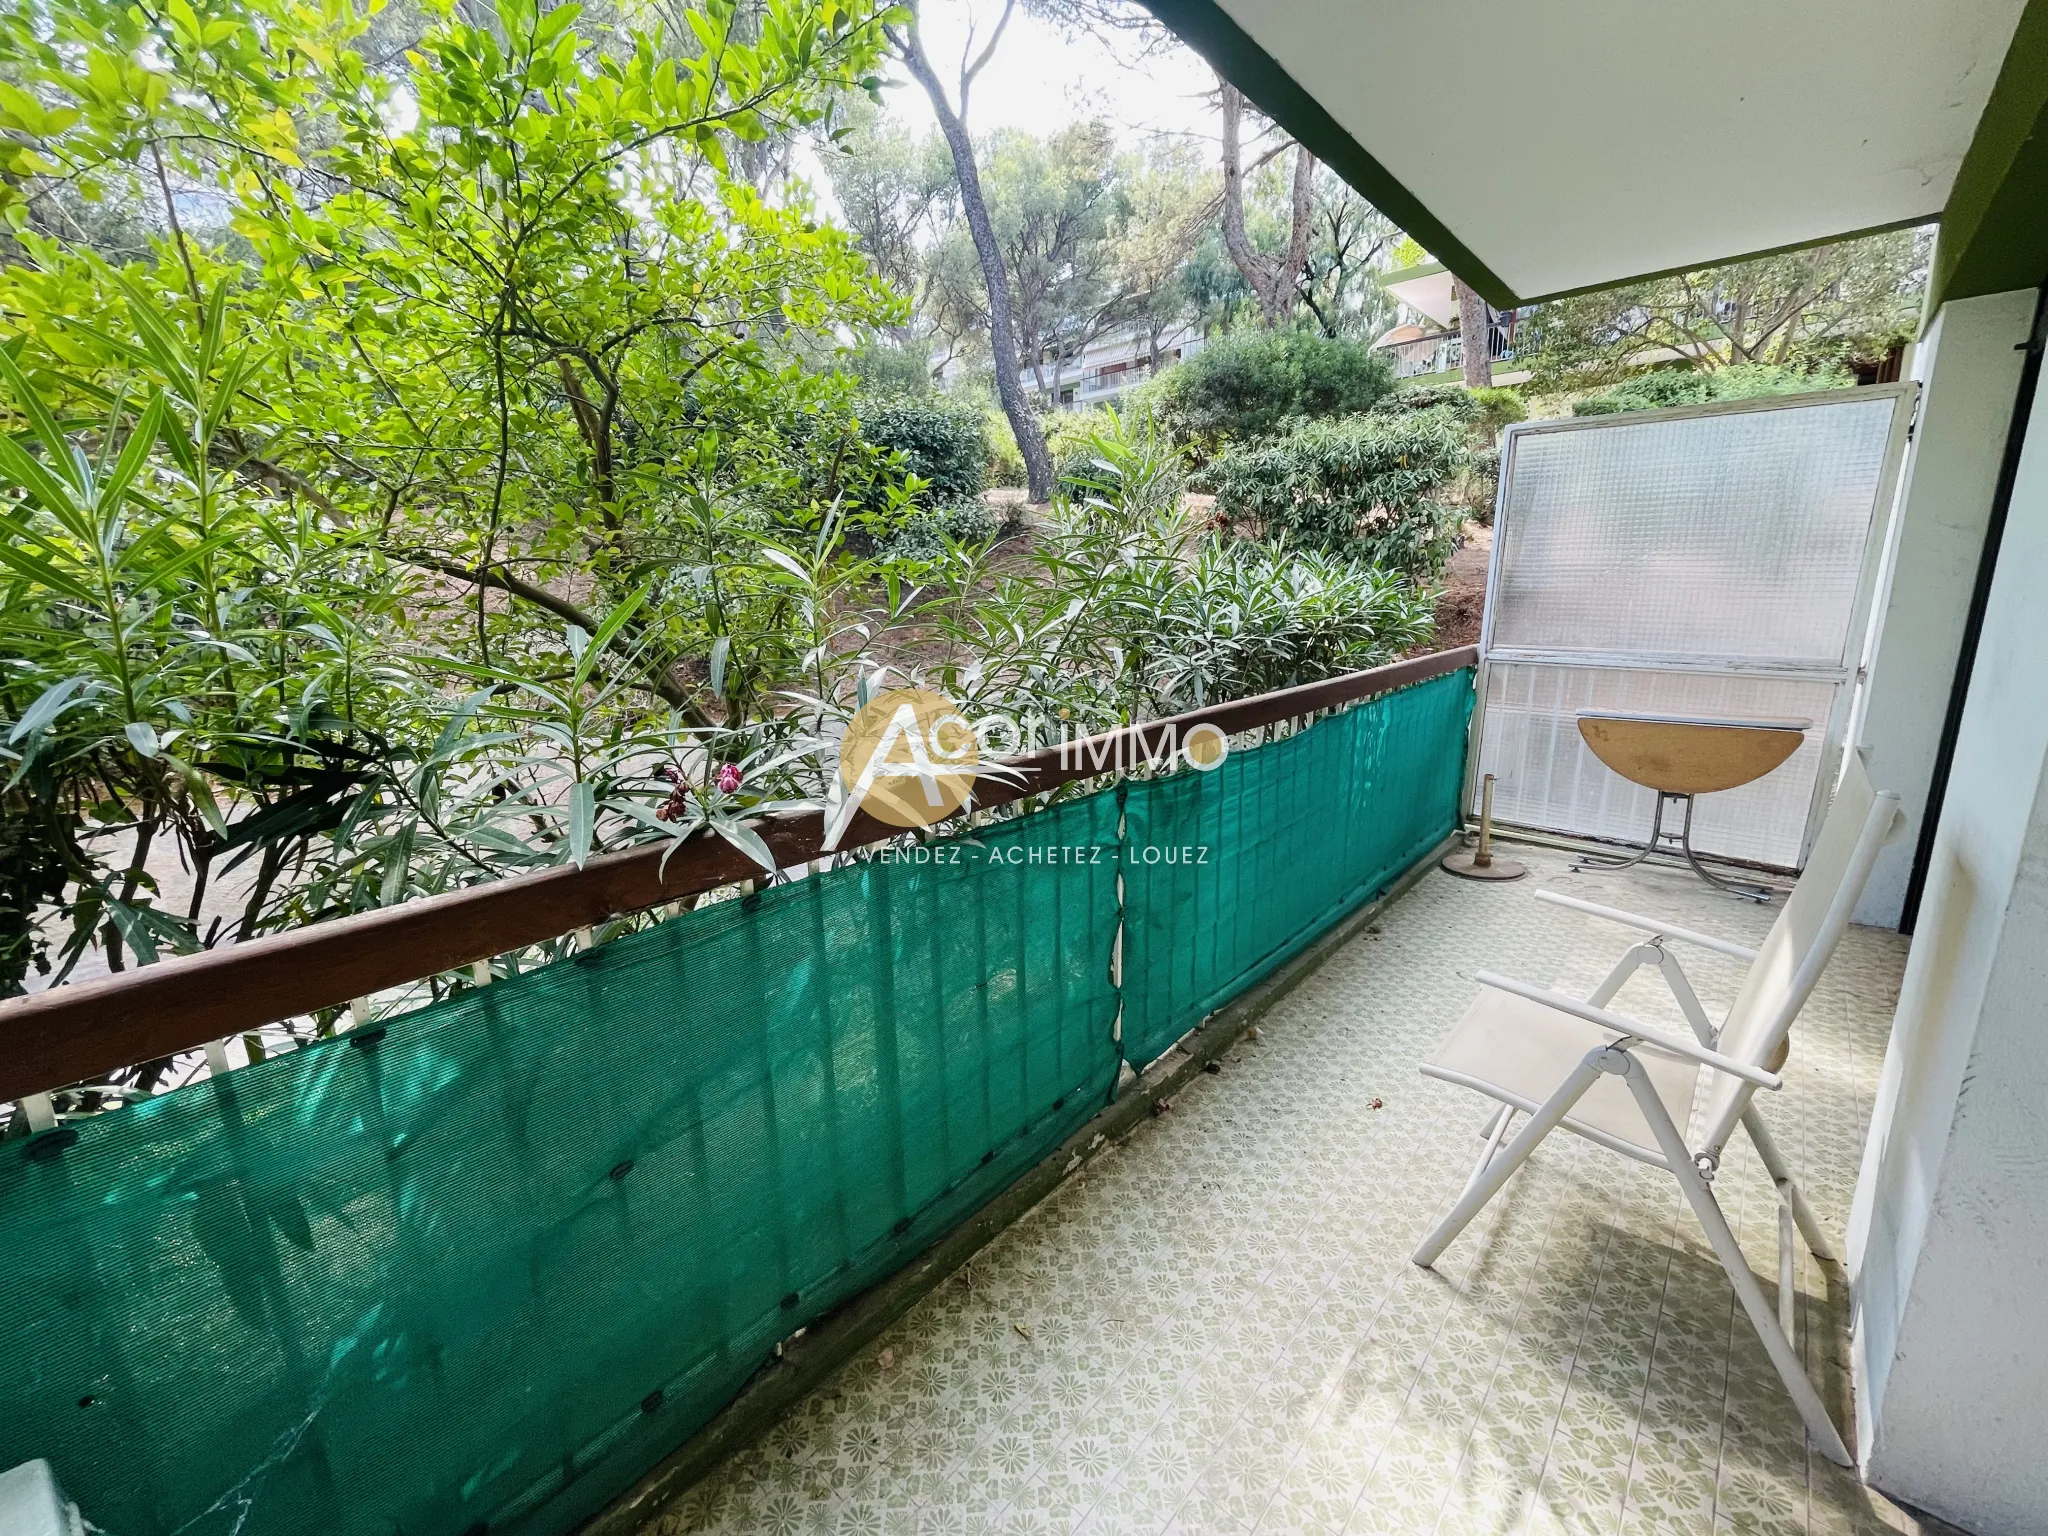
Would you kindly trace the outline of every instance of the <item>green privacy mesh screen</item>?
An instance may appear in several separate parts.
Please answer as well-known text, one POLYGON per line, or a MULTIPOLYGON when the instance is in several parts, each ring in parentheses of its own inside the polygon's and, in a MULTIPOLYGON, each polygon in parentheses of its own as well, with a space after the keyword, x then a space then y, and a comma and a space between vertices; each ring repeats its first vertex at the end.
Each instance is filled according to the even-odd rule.
POLYGON ((1369 899, 1447 834, 1456 818, 1473 674, 1463 670, 1393 694, 1258 750, 1234 753, 1217 769, 1130 785, 1125 848, 1124 1046, 1134 1064, 1149 1062, 1228 999, 1273 971, 1349 910, 1369 899))
POLYGON ((46 1456, 87 1515, 111 1536, 432 1535, 569 1531, 708 1419, 794 1330, 891 1272, 993 1196, 1102 1107, 1119 1071, 1305 941, 1289 924, 1322 924, 1389 878, 1451 825, 1470 682, 1463 672, 1362 707, 1211 773, 1129 785, 924 850, 917 861, 867 862, 714 906, 387 1022, 380 1037, 346 1036, 76 1124, 75 1144, 0 1150, 0 1466, 46 1456), (1209 864, 1144 862, 1143 847, 1209 840, 1209 864), (1122 856, 1127 950, 1122 997, 1112 978, 1122 856))

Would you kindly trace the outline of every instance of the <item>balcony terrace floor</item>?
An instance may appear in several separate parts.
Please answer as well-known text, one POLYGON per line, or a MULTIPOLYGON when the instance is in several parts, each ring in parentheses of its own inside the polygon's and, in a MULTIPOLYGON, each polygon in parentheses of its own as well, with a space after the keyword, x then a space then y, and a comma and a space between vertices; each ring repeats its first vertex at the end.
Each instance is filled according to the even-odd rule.
MULTIPOLYGON (((1803 1446, 1799 1421, 1671 1179, 1572 1136, 1553 1137, 1431 1273, 1407 1254, 1462 1187, 1488 1107, 1479 1097, 1415 1071, 1468 1003, 1479 967, 1587 992, 1630 940, 1622 930, 1531 898, 1541 884, 1755 943, 1773 916, 1680 874, 1572 875, 1558 852, 1519 846, 1533 878, 1509 886, 1466 883, 1434 871, 1277 1005, 1251 1041, 983 1251, 771 1432, 677 1502, 658 1529, 667 1533, 929 1532, 1426 1533, 1869 1532, 1918 1529, 1912 1519, 1803 1446)), ((1766 1117, 1832 1232, 1842 1232, 1904 959, 1903 938, 1853 929, 1799 1025, 1782 1093, 1763 1096, 1766 1117)), ((1801 1249, 1800 1342, 1841 1422, 1848 1424, 1842 1285, 1801 1249)), ((1716 1188, 1767 1291, 1776 1272, 1776 1200, 1752 1149, 1738 1136, 1716 1188)), ((1720 1016, 1741 977, 1735 962, 1687 951, 1684 960, 1711 1014, 1720 1016)), ((1679 1031, 1685 1025, 1655 974, 1639 972, 1614 1005, 1679 1031)))

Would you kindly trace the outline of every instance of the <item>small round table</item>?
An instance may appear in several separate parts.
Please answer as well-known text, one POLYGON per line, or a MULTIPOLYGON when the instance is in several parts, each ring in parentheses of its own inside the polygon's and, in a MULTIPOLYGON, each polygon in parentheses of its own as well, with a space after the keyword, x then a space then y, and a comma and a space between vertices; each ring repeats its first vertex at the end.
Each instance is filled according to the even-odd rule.
POLYGON ((1715 887, 1763 903, 1773 894, 1769 887, 1726 880, 1705 868, 1689 844, 1694 797, 1747 784, 1778 768, 1797 751, 1811 722, 1802 720, 1735 720, 1608 711, 1581 711, 1577 717, 1580 734, 1599 761, 1623 777, 1653 790, 1658 796, 1649 841, 1631 857, 1581 855, 1572 869, 1623 870, 1644 862, 1654 853, 1679 854, 1696 875, 1715 887), (1683 820, 1677 833, 1665 829, 1667 803, 1683 802, 1683 820))

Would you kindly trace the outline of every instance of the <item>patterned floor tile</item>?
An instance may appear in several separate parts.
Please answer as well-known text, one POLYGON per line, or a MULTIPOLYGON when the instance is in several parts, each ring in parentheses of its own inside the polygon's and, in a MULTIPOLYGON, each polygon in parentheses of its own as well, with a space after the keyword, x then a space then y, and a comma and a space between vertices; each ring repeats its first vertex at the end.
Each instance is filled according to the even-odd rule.
MULTIPOLYGON (((1530 897, 1545 886, 1755 943, 1773 916, 1675 874, 1571 875, 1561 854, 1520 847, 1534 879, 1496 888, 1432 874, 1278 1005, 1245 1047, 983 1253, 752 1448, 735 1456, 670 1510, 661 1530, 742 1536, 925 1532, 1319 1536, 1341 1532, 1501 1536, 1877 1531, 1870 1495, 1806 1450, 1795 1413, 1669 1177, 1568 1136, 1551 1140, 1429 1273, 1406 1254, 1462 1187, 1488 1107, 1474 1095, 1415 1072, 1470 999, 1477 968, 1588 992, 1630 940, 1627 933, 1530 897)), ((1782 1092, 1766 1096, 1765 1115, 1829 1227, 1843 1227, 1905 952, 1898 936, 1853 930, 1804 1014, 1782 1092)), ((1776 1197, 1751 1148, 1738 1139, 1715 1185, 1754 1269, 1776 1275, 1776 1197)), ((1841 1353, 1839 1283, 1801 1252, 1802 1345, 1811 1360, 1841 1353)), ((1685 1024, 1655 976, 1637 975, 1614 1005, 1675 1030, 1685 1024)), ((1710 1013, 1726 1010, 1741 971, 1715 955, 1683 958, 1710 1013)))

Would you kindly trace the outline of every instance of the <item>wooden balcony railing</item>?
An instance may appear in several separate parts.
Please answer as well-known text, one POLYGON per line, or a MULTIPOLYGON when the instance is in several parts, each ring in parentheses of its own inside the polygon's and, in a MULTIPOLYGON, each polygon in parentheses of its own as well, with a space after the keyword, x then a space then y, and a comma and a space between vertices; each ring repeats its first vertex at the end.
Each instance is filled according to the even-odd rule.
MULTIPOLYGON (((720 838, 699 835, 678 849, 660 843, 593 858, 585 865, 523 875, 157 963, 137 970, 0 1003, 0 1100, 18 1100, 406 984, 567 934, 610 918, 691 897, 760 873, 760 866, 720 838)), ((1336 708, 1475 664, 1477 648, 1462 647, 1190 712, 1006 760, 1014 778, 981 780, 971 806, 982 810, 1104 774, 1104 765, 1158 761, 1194 726, 1208 724, 1230 735, 1336 708)), ((804 864, 822 855, 823 819, 815 812, 766 819, 755 824, 781 869, 804 864)), ((902 830, 858 813, 838 844, 848 849, 902 836, 902 830)))

